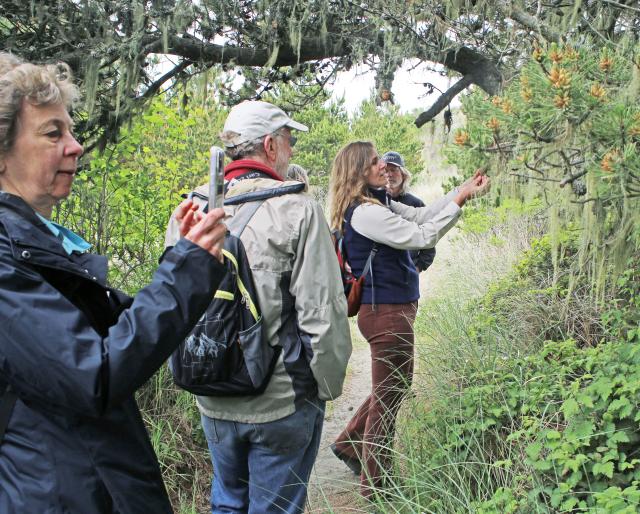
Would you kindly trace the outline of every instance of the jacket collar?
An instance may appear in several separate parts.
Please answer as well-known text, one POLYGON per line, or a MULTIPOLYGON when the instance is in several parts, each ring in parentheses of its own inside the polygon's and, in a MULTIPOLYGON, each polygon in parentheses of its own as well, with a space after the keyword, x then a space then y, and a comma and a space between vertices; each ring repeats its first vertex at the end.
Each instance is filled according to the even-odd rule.
POLYGON ((0 221, 4 226, 8 236, 12 243, 27 244, 27 245, 45 249, 50 252, 64 256, 65 253, 60 241, 52 234, 43 221, 39 219, 35 212, 22 198, 0 190, 0 221))
POLYGON ((262 172, 272 179, 282 182, 283 180, 274 169, 258 161, 250 159, 243 159, 239 160, 233 161, 225 167, 225 180, 231 181, 241 175, 254 170, 262 172))
POLYGON ((99 282, 105 285, 107 272, 107 261, 106 257, 93 254, 85 254, 69 256, 64 249, 60 240, 58 240, 38 217, 32 208, 22 198, 0 190, 0 224, 5 228, 13 258, 19 261, 56 269, 62 269, 99 282))
POLYGON ((389 201, 388 200, 388 196, 385 188, 378 189, 370 188, 369 187, 369 192, 370 196, 378 200, 379 201, 384 205, 388 205, 389 201))

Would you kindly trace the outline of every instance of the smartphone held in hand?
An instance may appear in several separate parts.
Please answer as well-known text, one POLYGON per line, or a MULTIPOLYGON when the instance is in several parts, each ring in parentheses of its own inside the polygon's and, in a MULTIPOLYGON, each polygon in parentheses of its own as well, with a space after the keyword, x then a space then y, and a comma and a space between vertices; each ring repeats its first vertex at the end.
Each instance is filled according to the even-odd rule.
POLYGON ((216 208, 223 207, 224 197, 224 150, 213 145, 210 150, 210 170, 209 193, 209 210, 216 208))

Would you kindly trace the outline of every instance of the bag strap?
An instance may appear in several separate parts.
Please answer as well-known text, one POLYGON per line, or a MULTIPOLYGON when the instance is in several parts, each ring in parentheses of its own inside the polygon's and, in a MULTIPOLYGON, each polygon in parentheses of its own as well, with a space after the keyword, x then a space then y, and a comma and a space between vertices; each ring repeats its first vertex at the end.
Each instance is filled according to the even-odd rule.
MULTIPOLYGON (((258 201, 262 201, 271 198, 289 194, 294 194, 302 192, 306 185, 302 183, 292 184, 284 186, 254 191, 234 196, 229 198, 225 198, 224 205, 238 205, 258 201)), ((193 199, 194 197, 207 202, 203 208, 203 212, 208 212, 208 197, 196 191, 192 191, 185 196, 189 199, 193 199)))
POLYGON ((230 233, 234 236, 239 238, 242 233, 249 222, 266 199, 266 197, 257 201, 247 202, 244 208, 237 209, 236 214, 226 223, 230 233))
MULTIPOLYGON (((378 250, 378 247, 376 242, 374 242, 371 250, 369 254, 368 258, 366 262, 361 276, 366 276, 369 271, 371 270, 372 262, 378 250)), ((372 278, 373 280, 373 276, 372 274, 372 278)))
MULTIPOLYGON (((368 257, 362 272, 359 278, 364 277, 370 273, 371 279, 372 302, 372 306, 375 310, 376 307, 375 296, 375 287, 373 269, 372 270, 373 261, 378 250, 378 243, 374 241, 368 257)), ((345 228, 344 230, 345 225, 350 224, 350 218, 348 221, 345 216, 341 229, 342 235, 340 242, 340 250, 343 251, 342 244, 343 243, 345 228)), ((352 211, 351 216, 354 215, 352 211)))
MULTIPOLYGON (((371 270, 373 260, 378 250, 378 243, 374 241, 370 252, 362 272, 361 276, 366 276, 371 270)), ((339 247, 340 251, 344 253, 348 260, 348 255, 345 253, 346 249, 344 245, 345 225, 351 225, 350 220, 348 222, 345 216, 342 225, 341 230, 337 230, 333 231, 339 236, 339 247)), ((371 279, 373 280, 373 273, 371 279)))
POLYGON ((1 394, 0 395, 0 444, 1 444, 13 410, 13 408, 17 400, 17 396, 9 384, 5 384, 0 387, 1 394))

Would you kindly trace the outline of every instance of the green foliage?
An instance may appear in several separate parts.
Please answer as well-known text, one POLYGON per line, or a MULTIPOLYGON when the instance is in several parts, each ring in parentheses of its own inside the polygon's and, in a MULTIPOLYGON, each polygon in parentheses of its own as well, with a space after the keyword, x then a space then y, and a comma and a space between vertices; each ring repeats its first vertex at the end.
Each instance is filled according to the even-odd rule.
MULTIPOLYGON (((639 270, 637 252, 618 280, 607 287, 615 301, 593 306, 586 289, 572 280, 579 241, 577 233, 564 231, 558 237, 559 254, 553 266, 554 245, 549 234, 535 241, 510 274, 491 285, 482 299, 471 303, 467 309, 474 316, 466 331, 469 341, 453 341, 449 344, 469 344, 479 349, 476 355, 468 352, 464 362, 448 363, 453 368, 439 375, 448 381, 428 389, 410 406, 400 427, 400 450, 392 486, 402 493, 398 503, 412 506, 413 511, 501 513, 564 512, 637 512, 640 507, 640 348, 637 344, 639 270), (497 359, 478 358, 482 348, 494 349, 497 359)), ((433 359, 427 363, 432 368, 443 364, 433 359)), ((425 329, 418 323, 418 340, 425 329)), ((448 351, 440 342, 439 353, 448 351)), ((428 369, 429 376, 438 372, 428 369)))
POLYGON ((358 139, 372 141, 381 155, 388 151, 397 151, 404 157, 406 167, 417 176, 423 167, 421 161, 422 144, 420 140, 420 131, 416 128, 410 115, 401 115, 398 108, 392 107, 385 109, 376 106, 373 100, 362 104, 360 109, 352 123, 350 137, 347 142, 358 139))
MULTIPOLYGON (((373 101, 364 102, 351 120, 345 114, 342 102, 326 106, 318 100, 295 114, 295 119, 309 126, 311 131, 307 134, 301 134, 295 149, 292 161, 301 165, 308 170, 312 185, 316 185, 323 189, 327 187, 333 159, 341 147, 354 140, 365 140, 374 142, 380 155, 389 150, 397 151, 403 155, 407 167, 417 176, 422 169, 420 133, 410 116, 400 114, 397 108, 381 110, 373 101)), ((277 103, 283 103, 281 98, 277 103)))
POLYGON ((504 224, 508 217, 532 216, 538 214, 542 209, 542 204, 540 199, 536 198, 528 202, 524 202, 513 198, 506 198, 496 207, 490 205, 486 203, 476 203, 466 206, 463 212, 463 216, 459 226, 464 233, 473 234, 482 234, 487 232, 493 227, 499 224, 504 224))
POLYGON ((640 263, 637 255, 629 260, 627 268, 616 281, 616 296, 609 304, 609 308, 602 314, 603 323, 608 329, 608 333, 611 338, 617 338, 631 342, 640 343, 640 263))
POLYGON ((640 459, 637 450, 640 439, 640 351, 637 344, 617 340, 585 349, 569 339, 561 342, 546 342, 542 350, 520 359, 505 359, 492 369, 464 369, 467 374, 446 396, 429 393, 428 400, 419 398, 402 424, 400 439, 402 447, 392 489, 402 491, 402 504, 412 505, 413 511, 502 513, 561 512, 636 512, 640 507, 640 459))
POLYGON ((157 100, 146 114, 123 133, 120 143, 107 148, 104 153, 94 153, 87 166, 77 178, 72 196, 55 213, 56 220, 84 236, 94 247, 95 252, 108 255, 111 263, 109 280, 115 286, 133 293, 148 282, 162 252, 165 228, 170 215, 181 199, 180 194, 187 192, 207 180, 208 147, 216 141, 226 112, 214 104, 207 108, 191 107, 181 110, 174 104, 157 100))
POLYGON ((614 342, 587 349, 579 349, 571 339, 560 343, 547 343, 542 351, 521 361, 508 362, 499 372, 479 373, 470 377, 471 386, 460 397, 461 408, 449 423, 459 429, 447 434, 446 448, 450 449, 470 438, 486 437, 494 439, 497 460, 505 448, 516 446, 523 459, 513 472, 521 475, 513 478, 522 486, 528 484, 524 491, 510 491, 523 502, 518 512, 523 512, 540 503, 557 511, 586 510, 611 505, 611 493, 617 490, 616 501, 629 512, 636 512, 639 497, 640 463, 635 449, 640 438, 637 422, 640 417, 640 353, 635 345, 623 342, 614 342))
POLYGON ((590 277, 594 296, 601 300, 605 294, 604 285, 610 274, 615 275, 623 270, 627 259, 638 245, 637 228, 640 222, 638 203, 640 196, 640 110, 637 99, 639 73, 638 48, 627 42, 616 46, 582 41, 579 46, 571 43, 536 48, 529 60, 500 96, 490 98, 478 91, 464 98, 463 105, 468 124, 454 135, 455 144, 448 148, 447 155, 466 175, 478 166, 487 166, 493 181, 493 202, 496 206, 511 197, 528 203, 532 198, 549 206, 549 227, 552 234, 568 226, 581 231, 579 257, 581 273, 590 277))

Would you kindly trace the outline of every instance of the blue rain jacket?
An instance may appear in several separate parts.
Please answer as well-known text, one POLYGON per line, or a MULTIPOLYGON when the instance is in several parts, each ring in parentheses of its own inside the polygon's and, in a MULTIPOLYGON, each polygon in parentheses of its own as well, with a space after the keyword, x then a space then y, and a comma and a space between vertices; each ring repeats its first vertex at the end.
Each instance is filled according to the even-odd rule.
POLYGON ((0 380, 8 383, 18 395, 5 435, 0 444, 0 513, 159 513, 172 512, 154 452, 133 396, 135 391, 158 369, 203 314, 226 269, 205 250, 183 239, 166 254, 151 283, 132 299, 106 286, 107 258, 91 254, 66 254, 61 244, 22 199, 0 191, 0 380))

